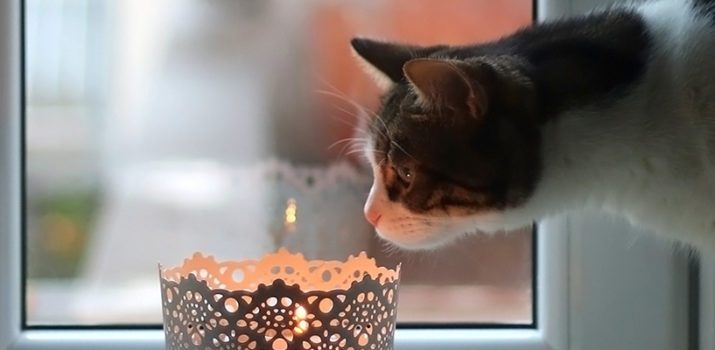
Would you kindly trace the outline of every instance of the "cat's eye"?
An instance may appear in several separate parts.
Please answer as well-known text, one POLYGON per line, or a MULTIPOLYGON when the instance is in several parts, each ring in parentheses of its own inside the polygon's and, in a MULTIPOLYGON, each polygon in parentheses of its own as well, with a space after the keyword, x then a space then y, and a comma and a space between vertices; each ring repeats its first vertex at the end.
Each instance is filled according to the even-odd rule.
POLYGON ((395 166, 395 171, 400 179, 402 181, 407 184, 411 183, 414 177, 414 173, 413 172, 410 168, 402 166, 395 166))

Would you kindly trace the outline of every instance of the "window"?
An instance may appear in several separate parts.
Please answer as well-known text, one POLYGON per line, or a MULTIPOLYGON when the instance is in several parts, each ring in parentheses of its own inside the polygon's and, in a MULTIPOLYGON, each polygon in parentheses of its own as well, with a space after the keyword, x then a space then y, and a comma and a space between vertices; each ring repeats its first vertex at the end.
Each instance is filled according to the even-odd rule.
POLYGON ((342 259, 363 249, 389 266, 405 260, 399 317, 404 322, 532 325, 532 229, 513 234, 472 238, 437 253, 407 254, 391 251, 373 235, 361 212, 371 176, 344 140, 351 137, 365 110, 376 108, 379 92, 350 54, 349 39, 358 35, 429 44, 444 41, 456 44, 494 38, 532 22, 532 0, 486 1, 421 1, 417 4, 406 1, 185 1, 181 2, 26 0, 26 243, 27 251, 26 314, 27 326, 157 324, 161 323, 155 263, 174 264, 198 249, 223 258, 253 258, 284 245, 315 258, 342 259), (298 222, 285 226, 283 213, 289 202, 298 206, 298 222))
MULTIPOLYGON (((0 209, 0 306, 0 349, 163 349, 163 335, 157 330, 158 314, 150 310, 152 302, 137 297, 157 292, 154 284, 129 277, 121 293, 106 295, 80 307, 88 313, 52 314, 52 309, 65 307, 76 294, 101 292, 103 282, 83 285, 80 279, 51 281, 41 276, 78 276, 93 269, 121 275, 127 271, 105 260, 86 267, 87 256, 59 254, 75 250, 71 244, 95 244, 79 231, 97 233, 97 217, 113 210, 107 205, 112 186, 149 201, 149 207, 136 207, 125 201, 128 218, 108 222, 118 239, 105 242, 105 252, 130 251, 133 258, 165 251, 149 251, 151 235, 138 236, 129 248, 121 248, 123 233, 135 234, 122 223, 153 231, 170 230, 172 245, 188 244, 186 250, 204 249, 223 257, 237 257, 237 252, 204 240, 183 241, 232 216, 211 213, 222 200, 224 185, 238 183, 225 175, 227 169, 251 171, 251 166, 270 156, 289 158, 291 165, 309 165, 307 172, 280 166, 315 182, 315 170, 342 159, 340 149, 323 147, 332 141, 349 136, 350 113, 338 114, 341 108, 355 113, 350 104, 323 94, 308 94, 314 89, 346 92, 357 102, 370 108, 375 93, 355 68, 346 72, 319 60, 319 47, 275 44, 297 36, 304 42, 316 39, 315 28, 340 28, 340 21, 311 22, 308 8, 288 1, 236 2, 239 13, 251 13, 236 24, 245 30, 232 33, 216 31, 198 35, 196 19, 206 16, 219 25, 237 13, 210 11, 216 2, 185 1, 62 1, 16 0, 0 2, 0 54, 8 59, 0 61, 0 209), (172 74, 189 61, 236 67, 236 61, 214 61, 202 55, 205 50, 245 50, 238 58, 256 60, 261 52, 275 53, 274 59, 299 54, 308 61, 298 71, 245 69, 224 76, 198 64, 188 73, 206 77, 192 88, 203 93, 201 115, 214 120, 220 113, 213 106, 230 102, 241 115, 281 115, 238 127, 204 121, 184 125, 182 105, 185 98, 197 99, 189 90, 170 96, 146 95, 147 91, 169 90, 188 78, 172 74), (205 127, 220 134, 226 130, 255 131, 239 142, 254 146, 239 154, 249 158, 231 159, 240 153, 224 144, 203 148, 184 142, 188 135, 207 133, 205 127), (285 36, 253 49, 219 45, 205 38, 226 36, 265 37, 269 34, 247 30, 264 20, 284 29, 285 36), (305 126, 287 117, 320 109, 308 116, 326 123, 294 143, 285 142, 305 126), (308 75, 311 88, 281 90, 284 80, 254 78, 279 73, 308 75), (151 206, 173 206, 160 212, 167 227, 139 227, 151 206), (238 84, 236 95, 222 97, 205 93, 217 84, 238 84), (307 103, 283 106, 258 96, 282 92, 282 99, 307 103), (29 39, 33 31, 53 38, 33 48, 29 39), (144 144, 121 142, 127 138, 149 142, 158 154, 147 153, 144 144), (203 214, 199 221, 188 225, 184 213, 189 211, 203 214), (273 17, 260 19, 267 9, 285 4, 273 17), (352 91, 340 84, 352 79, 364 84, 352 91), (20 60, 22 24, 25 28, 25 61, 20 60), (142 115, 177 116, 149 123, 142 115), (153 161, 150 167, 127 167, 127 163, 153 161), (250 95, 251 106, 230 99, 250 95), (149 64, 136 72, 126 68, 139 62, 149 64), (71 60, 56 60, 62 50, 69 51, 71 60), (106 130, 108 121, 122 121, 116 129, 106 130), (22 255, 28 258, 26 277, 22 273, 22 255), (28 16, 33 7, 39 17, 34 24, 28 16), (28 275, 27 297, 21 293, 21 286, 28 275), (147 109, 149 104, 165 101, 162 108, 147 109), (193 49, 196 55, 167 55, 193 49), (24 189, 21 180, 23 167, 28 171, 24 189), (285 20, 294 15, 302 19, 301 24, 285 20), (26 74, 22 86, 20 70, 24 64, 26 74), (310 76, 318 67, 324 77, 310 76), (246 81, 256 85, 260 90, 246 88, 246 81), (176 151, 191 157, 177 160, 176 151), (122 301, 114 304, 103 303, 109 298, 122 301), (126 313, 116 304, 133 307, 126 313), (26 105, 20 105, 23 85, 26 105), (272 135, 267 139, 250 138, 257 135, 272 135), (26 212, 20 207, 26 195, 26 212), (106 315, 95 315, 108 306, 106 315), (21 21, 21 6, 27 16, 21 21)), ((538 223, 539 239, 533 243, 529 231, 512 239, 518 242, 474 240, 477 246, 510 250, 524 264, 512 271, 536 271, 512 280, 514 289, 536 287, 516 313, 481 319, 451 314, 449 320, 438 318, 447 314, 413 308, 410 321, 424 322, 415 329, 398 329, 396 348, 407 350, 434 349, 648 349, 699 348, 691 333, 698 335, 693 310, 688 308, 687 261, 658 244, 632 234, 633 229, 618 221, 596 215, 557 218, 538 223), (484 327, 484 322, 500 322, 503 327, 484 327), (526 258, 534 248, 536 259, 526 258)), ((583 11, 597 4, 590 0, 542 0, 537 2, 540 19, 583 11)), ((386 5, 381 1, 311 2, 338 20, 345 9, 386 5)), ((448 2, 462 6, 496 7, 526 3, 477 0, 448 2)), ((701 326, 712 326, 712 298, 704 299, 701 326)), ((459 30, 449 35, 451 21, 446 24, 430 13, 445 35, 459 42, 459 30)), ((701 350, 712 349, 711 329, 701 328, 701 350)), ((275 197, 262 198, 277 211, 286 203, 276 189, 275 197)), ((702 294, 712 295, 713 268, 709 264, 702 294)), ((362 34, 389 37, 385 28, 367 28, 362 34)), ((470 289, 478 278, 495 284, 498 278, 470 275, 470 289)), ((289 245, 296 244, 290 234, 271 236, 289 245)), ((262 252, 273 248, 274 240, 256 242, 262 252)), ((176 255, 155 258, 170 263, 186 254, 177 250, 176 255)), ((309 254, 345 254, 334 250, 308 250, 309 254)), ((374 255, 381 252, 372 240, 364 247, 374 255)), ((233 237, 235 233, 216 229, 211 235, 233 237)), ((530 21, 531 3, 527 4, 522 24, 530 21)), ((361 18, 345 14, 343 26, 361 18)), ((405 40, 425 34, 417 30, 405 34, 405 40)), ((433 255, 410 259, 428 264, 433 255)), ((508 31, 506 24, 490 34, 508 31)), ((234 142, 232 133, 219 139, 234 142)), ((254 248, 244 254, 261 254, 254 248)), ((369 21, 376 12, 366 12, 369 21)), ((481 14, 488 20, 497 15, 481 14)))

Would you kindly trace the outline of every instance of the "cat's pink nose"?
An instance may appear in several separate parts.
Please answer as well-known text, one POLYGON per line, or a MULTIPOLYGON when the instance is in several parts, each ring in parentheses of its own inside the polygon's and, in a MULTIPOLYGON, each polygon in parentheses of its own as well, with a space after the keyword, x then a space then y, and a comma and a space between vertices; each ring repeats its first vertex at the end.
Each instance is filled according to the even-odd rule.
POLYGON ((376 227, 382 215, 381 211, 377 209, 379 201, 377 199, 378 186, 374 184, 373 185, 364 206, 364 214, 367 221, 372 225, 376 227))
POLYGON ((373 209, 373 208, 366 207, 364 211, 365 216, 366 220, 372 225, 376 227, 382 215, 378 211, 373 209))
POLYGON ((382 215, 380 211, 377 208, 376 204, 373 200, 373 196, 371 195, 366 202, 364 208, 364 213, 366 220, 372 225, 376 227, 382 215))

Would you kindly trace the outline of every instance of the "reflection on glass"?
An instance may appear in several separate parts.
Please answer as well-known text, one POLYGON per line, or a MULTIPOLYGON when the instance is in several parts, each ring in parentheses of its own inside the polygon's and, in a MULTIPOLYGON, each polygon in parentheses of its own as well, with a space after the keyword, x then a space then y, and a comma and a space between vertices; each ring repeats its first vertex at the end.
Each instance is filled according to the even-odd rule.
POLYGON ((155 0, 27 0, 26 10, 28 245, 27 318, 30 325, 159 323, 161 319, 155 263, 175 264, 196 249, 231 259, 255 257, 284 245, 311 258, 340 259, 363 249, 387 263, 404 262, 404 277, 399 314, 402 321, 531 323, 531 236, 529 232, 491 237, 474 237, 437 253, 399 253, 375 239, 361 212, 371 177, 345 139, 354 137, 354 130, 375 108, 379 92, 352 59, 347 41, 357 35, 420 43, 465 43, 492 39, 530 22, 532 10, 530 0, 425 0, 417 2, 406 0, 273 0, 251 1, 155 0))

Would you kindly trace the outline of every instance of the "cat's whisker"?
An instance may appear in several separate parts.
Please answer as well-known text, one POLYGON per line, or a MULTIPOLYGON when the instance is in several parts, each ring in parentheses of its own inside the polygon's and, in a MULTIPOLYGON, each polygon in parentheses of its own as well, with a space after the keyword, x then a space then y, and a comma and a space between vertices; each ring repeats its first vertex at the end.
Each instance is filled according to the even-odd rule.
POLYGON ((382 118, 378 115, 376 114, 374 115, 377 121, 379 121, 383 128, 384 128, 385 132, 380 131, 382 130, 376 129, 377 133, 378 132, 383 136, 389 139, 393 139, 386 133, 388 133, 388 129, 386 124, 382 118))
POLYGON ((321 82, 329 88, 334 91, 321 90, 317 90, 319 91, 332 92, 333 96, 341 99, 344 101, 354 105, 357 109, 362 110, 374 116, 378 115, 372 110, 360 104, 355 100, 350 98, 348 94, 342 91, 334 85, 325 79, 321 77, 321 82))
MULTIPOLYGON (((364 120, 369 119, 369 114, 374 114, 374 112, 354 101, 336 87, 323 78, 319 78, 323 83, 335 91, 334 92, 323 90, 316 90, 316 92, 336 98, 353 106, 358 112, 353 112, 346 109, 335 104, 331 106, 346 114, 356 118, 358 120, 364 120)), ((366 134, 368 134, 364 127, 358 123, 349 125, 354 128, 359 132, 366 134)))
POLYGON ((361 148, 359 149, 352 149, 345 153, 344 155, 346 156, 354 154, 359 154, 363 153, 368 152, 385 153, 375 150, 361 148))
POLYGON ((370 147, 372 148, 371 144, 368 139, 362 138, 352 138, 354 139, 350 140, 349 145, 353 147, 359 146, 360 147, 370 147))
POLYGON ((363 153, 367 150, 365 148, 359 147, 351 147, 346 150, 345 155, 350 155, 359 153, 363 153))
POLYGON ((344 144, 339 153, 342 156, 350 155, 354 153, 361 152, 368 149, 369 142, 367 138, 361 137, 349 137, 337 141, 331 144, 327 149, 332 149, 332 148, 341 144, 344 144))
POLYGON ((359 160, 364 161, 366 165, 369 164, 370 159, 369 158, 364 152, 356 152, 356 158, 359 160))
POLYGON ((346 152, 344 156, 349 156, 354 154, 358 155, 360 159, 363 159, 369 163, 371 162, 371 158, 369 157, 369 153, 371 152, 380 154, 384 154, 384 152, 366 147, 358 147, 351 149, 347 152, 346 152))
MULTIPOLYGON (((332 119, 344 125, 349 127, 357 132, 358 132, 364 135, 368 135, 368 132, 358 125, 352 123, 344 119, 333 116, 333 118, 332 119)), ((345 113, 351 113, 337 106, 333 106, 337 109, 345 113)))
POLYGON ((398 246, 384 239, 380 239, 380 244, 383 252, 388 256, 397 260, 401 261, 403 265, 414 263, 416 259, 415 258, 416 254, 407 254, 398 246))
POLYGON ((319 89, 315 91, 316 93, 332 97, 347 103, 353 107, 357 110, 365 111, 369 116, 374 117, 378 115, 373 111, 362 105, 350 98, 342 94, 341 94, 326 90, 319 89))
MULTIPOLYGON (((323 90, 317 90, 314 92, 321 94, 333 97, 338 99, 351 105, 356 109, 364 112, 377 119, 383 126, 387 130, 386 124, 382 118, 376 113, 368 108, 363 106, 351 99, 347 97, 337 93, 331 91, 323 90)), ((385 133, 378 129, 375 130, 385 137, 389 137, 385 133)), ((354 116, 359 117, 359 114, 354 116)))
POLYGON ((350 142, 346 142, 340 150, 338 154, 342 157, 343 156, 347 156, 352 154, 353 153, 352 150, 355 149, 355 146, 352 146, 350 142))
MULTIPOLYGON (((356 112, 349 111, 349 110, 342 107, 336 104, 332 104, 331 106, 336 109, 344 113, 357 119, 361 118, 361 116, 356 112)), ((353 124, 352 127, 356 128, 360 128, 361 127, 357 124, 353 124)))
MULTIPOLYGON (((322 94, 336 98, 351 105, 356 110, 372 116, 382 125, 384 131, 379 128, 375 127, 372 128, 375 132, 390 140, 392 139, 387 133, 388 128, 385 122, 378 114, 350 98, 344 93, 328 82, 324 80, 324 84, 336 91, 316 90, 316 93, 322 94)), ((333 105, 333 107, 347 114, 355 117, 359 119, 361 117, 358 113, 350 111, 338 105, 333 105)), ((413 159, 416 158, 410 154, 400 145, 393 141, 393 144, 404 152, 413 159)), ((355 125, 348 125, 354 128, 359 132, 365 135, 369 134, 367 131, 362 129, 355 125)), ((344 155, 352 154, 357 152, 350 151, 344 155)))
MULTIPOLYGON (((369 136, 369 132, 366 130, 365 126, 358 124, 360 123, 352 124, 342 119, 334 118, 339 121, 345 125, 349 126, 359 133, 364 135, 369 136)), ((356 113, 348 110, 344 108, 337 105, 333 105, 334 108, 342 112, 355 117, 357 119, 362 118, 356 113)), ((385 137, 389 137, 381 130, 377 128, 374 128, 367 126, 372 129, 376 132, 380 134, 385 137)), ((379 120, 384 126, 384 123, 380 118, 379 120)))
POLYGON ((331 89, 336 93, 341 95, 342 96, 346 97, 349 95, 348 94, 340 89, 329 81, 330 80, 325 79, 325 77, 319 77, 319 79, 323 85, 324 85, 331 89))
POLYGON ((351 145, 356 144, 362 146, 366 146, 369 142, 366 137, 368 136, 368 132, 358 127, 352 125, 345 121, 339 119, 335 119, 338 121, 352 128, 358 133, 367 136, 365 137, 351 137, 339 140, 333 143, 326 148, 329 150, 341 144, 345 143, 345 146, 342 147, 339 153, 342 157, 344 151, 351 145))
POLYGON ((355 137, 347 137, 349 138, 344 138, 335 142, 328 146, 328 149, 332 149, 334 147, 343 143, 347 143, 351 144, 354 143, 361 142, 361 144, 367 144, 367 140, 363 138, 355 137))
POLYGON ((369 150, 368 144, 366 141, 365 143, 359 142, 355 141, 357 142, 352 142, 345 145, 341 151, 341 153, 345 151, 344 155, 346 156, 358 153, 363 154, 367 150, 369 150))

